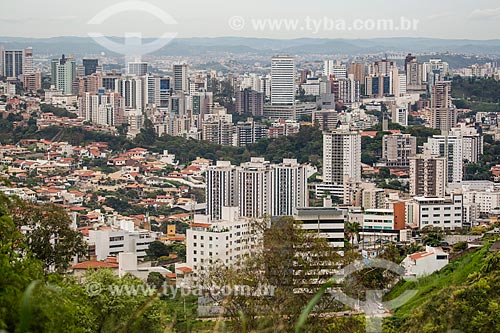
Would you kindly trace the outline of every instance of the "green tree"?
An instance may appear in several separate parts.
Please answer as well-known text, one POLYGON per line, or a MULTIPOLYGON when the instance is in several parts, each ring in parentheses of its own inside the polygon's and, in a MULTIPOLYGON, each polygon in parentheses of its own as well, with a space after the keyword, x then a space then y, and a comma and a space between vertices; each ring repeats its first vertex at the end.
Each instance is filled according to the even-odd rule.
POLYGON ((421 230, 423 237, 422 241, 424 245, 435 246, 440 246, 442 241, 444 240, 444 231, 440 228, 439 227, 427 226, 421 230))
POLYGON ((157 241, 153 241, 155 242, 150 243, 148 249, 146 250, 146 254, 152 259, 157 259, 164 256, 168 256, 169 254, 169 248, 163 242, 157 241))
POLYGON ((33 256, 44 263, 46 270, 53 269, 60 271, 65 271, 74 257, 83 257, 87 252, 87 248, 81 233, 71 228, 71 221, 66 211, 61 207, 51 204, 46 204, 39 206, 16 199, 9 201, 10 211, 18 228, 24 227, 29 229, 26 241, 33 256))

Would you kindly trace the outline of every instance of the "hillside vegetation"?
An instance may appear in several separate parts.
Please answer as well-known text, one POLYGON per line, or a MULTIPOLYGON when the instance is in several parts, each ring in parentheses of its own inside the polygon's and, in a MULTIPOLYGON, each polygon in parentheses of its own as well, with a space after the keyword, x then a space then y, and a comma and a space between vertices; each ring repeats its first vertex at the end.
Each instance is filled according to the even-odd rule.
POLYGON ((440 271, 421 279, 417 282, 401 282, 387 295, 389 299, 393 299, 407 290, 418 290, 418 294, 394 313, 393 317, 386 322, 384 332, 434 333, 447 332, 500 332, 500 253, 490 253, 489 249, 493 240, 490 239, 485 246, 451 263, 440 271))

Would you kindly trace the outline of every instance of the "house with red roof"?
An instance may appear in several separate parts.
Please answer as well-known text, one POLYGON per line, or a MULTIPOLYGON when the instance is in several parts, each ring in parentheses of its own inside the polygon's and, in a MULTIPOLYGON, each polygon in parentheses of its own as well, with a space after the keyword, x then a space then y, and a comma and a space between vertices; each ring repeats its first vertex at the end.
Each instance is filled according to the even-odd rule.
POLYGON ((411 254, 406 257, 401 264, 405 269, 405 277, 416 277, 418 278, 429 275, 441 269, 447 265, 449 261, 448 253, 444 252, 441 248, 426 246, 425 251, 411 254))

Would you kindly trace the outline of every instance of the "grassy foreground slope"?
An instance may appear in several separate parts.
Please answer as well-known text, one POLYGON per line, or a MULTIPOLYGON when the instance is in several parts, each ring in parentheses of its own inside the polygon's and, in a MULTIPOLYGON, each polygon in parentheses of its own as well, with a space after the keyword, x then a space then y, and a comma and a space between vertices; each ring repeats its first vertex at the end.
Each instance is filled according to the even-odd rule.
POLYGON ((418 294, 404 305, 395 311, 393 316, 387 320, 384 326, 384 332, 434 333, 449 332, 500 332, 500 253, 490 253, 489 249, 493 240, 489 240, 485 246, 464 256, 448 265, 440 271, 416 282, 401 282, 387 295, 387 299, 393 299, 406 290, 418 290, 418 294))

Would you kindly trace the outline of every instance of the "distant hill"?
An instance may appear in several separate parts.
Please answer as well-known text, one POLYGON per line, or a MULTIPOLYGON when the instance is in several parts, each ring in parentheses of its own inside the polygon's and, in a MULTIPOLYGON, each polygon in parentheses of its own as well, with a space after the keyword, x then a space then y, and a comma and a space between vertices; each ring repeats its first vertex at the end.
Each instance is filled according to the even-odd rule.
MULTIPOLYGON (((313 54, 335 54, 352 56, 388 52, 439 53, 452 53, 478 55, 500 55, 500 39, 494 40, 465 40, 422 38, 386 38, 364 39, 331 39, 313 38, 287 39, 251 38, 229 37, 219 37, 217 38, 179 38, 157 52, 158 55, 182 56, 199 55, 215 52, 240 54, 253 53, 251 54, 269 55, 277 53, 287 53, 300 55, 313 54)), ((45 54, 53 54, 72 53, 76 55, 83 54, 94 54, 102 52, 110 53, 88 37, 69 37, 39 38, 28 38, 0 37, 0 44, 8 48, 20 48, 31 46, 35 48, 38 53, 45 54)), ((111 39, 118 41, 121 39, 116 37, 111 39)), ((146 43, 154 39, 145 39, 146 43)))

